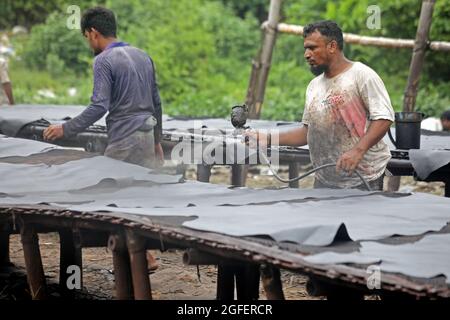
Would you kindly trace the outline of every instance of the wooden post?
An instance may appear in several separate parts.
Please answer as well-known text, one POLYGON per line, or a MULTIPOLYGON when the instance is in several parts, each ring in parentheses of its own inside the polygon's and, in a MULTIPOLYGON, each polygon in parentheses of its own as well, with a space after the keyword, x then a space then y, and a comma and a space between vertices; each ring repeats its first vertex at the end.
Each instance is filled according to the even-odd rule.
POLYGON ((276 42, 277 27, 280 17, 282 0, 271 0, 270 4, 269 15, 267 26, 264 30, 264 36, 262 45, 258 55, 258 61, 253 61, 251 75, 247 94, 246 103, 249 107, 249 118, 254 119, 259 119, 265 92, 266 85, 271 64, 273 50, 276 42))
POLYGON ((425 59, 425 54, 428 44, 428 37, 431 24, 435 0, 423 0, 421 10, 414 48, 410 67, 410 71, 404 97, 403 111, 408 112, 414 111, 420 76, 425 59))
POLYGON ((217 300, 226 301, 232 301, 234 298, 234 271, 233 267, 222 264, 218 265, 217 288, 217 300))
POLYGON ((260 274, 259 265, 256 265, 247 263, 247 264, 236 267, 235 269, 236 285, 237 299, 241 301, 251 301, 258 300, 259 296, 259 288, 260 274))
POLYGON ((262 265, 261 268, 261 276, 264 289, 266 294, 267 300, 283 300, 285 299, 282 287, 281 276, 280 270, 278 268, 268 265, 262 265))
MULTIPOLYGON (((289 163, 289 179, 292 179, 298 177, 299 173, 299 163, 294 161, 290 162, 289 163)), ((299 188, 299 180, 294 181, 290 182, 289 183, 289 187, 292 188, 299 188)))
POLYGON ((211 171, 211 165, 202 164, 198 164, 197 167, 197 181, 204 182, 208 182, 210 181, 211 171))
POLYGON ((46 281, 44 272, 42 262, 39 246, 38 236, 34 229, 35 228, 31 225, 24 223, 21 227, 21 239, 23 247, 28 283, 30 288, 31 296, 33 300, 42 300, 47 298, 46 281))
POLYGON ((110 236, 108 242, 108 248, 112 251, 113 257, 114 275, 115 281, 116 299, 121 300, 133 300, 133 291, 131 271, 130 262, 130 258, 125 239, 123 235, 115 234, 110 236))
POLYGON ((231 166, 232 175, 231 176, 231 185, 242 187, 240 186, 245 186, 246 177, 247 173, 247 166, 245 165, 235 164, 231 166))
MULTIPOLYGON (((435 0, 423 0, 421 10, 418 27, 415 40, 406 89, 404 94, 403 107, 403 112, 414 112, 421 71, 422 71, 425 59, 425 54, 428 44, 428 37, 431 24, 433 11, 435 0)), ((401 178, 399 175, 394 177, 390 177, 388 184, 388 191, 398 191, 400 184, 401 178)))
POLYGON ((6 265, 10 264, 9 247, 9 236, 10 236, 9 232, 1 231, 0 232, 0 266, 8 266, 6 265))
POLYGON ((450 197, 450 180, 447 180, 443 183, 445 183, 444 188, 444 196, 446 197, 450 197))
POLYGON ((69 276, 67 272, 69 266, 74 265, 78 266, 80 269, 80 280, 81 288, 83 287, 82 280, 82 251, 79 232, 75 232, 71 229, 59 229, 60 247, 60 265, 59 284, 62 294, 66 296, 73 296, 73 290, 69 290, 67 284, 67 280, 69 276))
POLYGON ((134 291, 134 296, 136 300, 152 300, 150 280, 148 273, 148 265, 147 261, 145 243, 144 239, 140 236, 135 234, 132 230, 127 230, 126 235, 131 267, 132 280, 134 291))

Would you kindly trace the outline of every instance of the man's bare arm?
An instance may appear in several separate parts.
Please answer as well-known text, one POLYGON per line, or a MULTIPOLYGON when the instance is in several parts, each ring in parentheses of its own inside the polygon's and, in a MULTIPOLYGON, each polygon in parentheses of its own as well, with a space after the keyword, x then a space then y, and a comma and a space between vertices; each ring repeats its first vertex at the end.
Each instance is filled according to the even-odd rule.
POLYGON ((343 154, 340 158, 337 163, 337 170, 343 170, 352 173, 357 167, 359 163, 362 159, 364 155, 370 148, 381 140, 385 135, 389 129, 392 122, 389 120, 380 119, 380 120, 372 120, 366 133, 360 140, 354 148, 343 154))
POLYGON ((307 136, 308 128, 305 124, 301 127, 297 128, 286 131, 281 131, 279 135, 279 145, 284 146, 302 146, 307 144, 307 136))
MULTIPOLYGON (((272 145, 277 139, 278 141, 278 145, 283 146, 302 146, 307 144, 307 134, 308 128, 305 124, 304 126, 288 130, 283 130, 275 131, 263 130, 255 131, 251 130, 244 133, 251 139, 256 143, 256 139, 259 143, 259 145, 265 145, 268 141, 268 134, 271 133, 271 141, 272 145), (278 139, 273 136, 278 133, 278 139)), ((251 142, 250 145, 254 145, 251 142)))
POLYGON ((3 83, 3 88, 8 98, 10 104, 12 105, 14 104, 14 100, 13 95, 11 82, 5 82, 7 83, 3 83))

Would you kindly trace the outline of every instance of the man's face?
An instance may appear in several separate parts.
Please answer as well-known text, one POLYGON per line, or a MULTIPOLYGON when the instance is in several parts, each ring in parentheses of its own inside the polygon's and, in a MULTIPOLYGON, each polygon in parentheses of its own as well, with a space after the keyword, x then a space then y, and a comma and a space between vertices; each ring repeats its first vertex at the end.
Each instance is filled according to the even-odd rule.
POLYGON ((450 131, 450 120, 445 119, 441 119, 442 127, 444 131, 450 131))
POLYGON ((93 51, 95 56, 96 56, 102 52, 102 51, 99 45, 99 38, 100 34, 94 29, 89 30, 91 31, 86 30, 84 33, 84 35, 87 40, 89 44, 89 45, 93 51))
POLYGON ((331 57, 335 52, 337 43, 334 41, 328 41, 328 39, 320 34, 317 30, 311 33, 311 34, 304 38, 304 57, 310 66, 310 70, 316 76, 328 70, 331 57))

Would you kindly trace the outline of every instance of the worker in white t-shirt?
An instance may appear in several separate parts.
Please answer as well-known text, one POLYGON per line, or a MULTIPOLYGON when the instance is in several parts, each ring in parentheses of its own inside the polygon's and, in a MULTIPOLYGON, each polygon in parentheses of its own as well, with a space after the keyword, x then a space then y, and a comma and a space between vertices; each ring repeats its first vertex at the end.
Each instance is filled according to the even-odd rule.
MULTIPOLYGON (((315 168, 330 163, 337 163, 336 168, 331 167, 315 172, 315 186, 317 188, 363 188, 362 180, 353 172, 357 170, 369 184, 373 190, 382 190, 385 169, 391 156, 388 146, 382 140, 394 120, 394 113, 388 93, 381 79, 374 70, 362 63, 348 60, 343 53, 343 34, 338 25, 331 21, 321 21, 305 26, 304 31, 304 56, 316 77, 309 84, 306 91, 306 100, 301 127, 281 132, 278 137, 280 145, 300 146, 308 144, 312 163, 315 168)), ((257 139, 261 142, 269 140, 264 132, 249 132, 249 136, 257 139)))

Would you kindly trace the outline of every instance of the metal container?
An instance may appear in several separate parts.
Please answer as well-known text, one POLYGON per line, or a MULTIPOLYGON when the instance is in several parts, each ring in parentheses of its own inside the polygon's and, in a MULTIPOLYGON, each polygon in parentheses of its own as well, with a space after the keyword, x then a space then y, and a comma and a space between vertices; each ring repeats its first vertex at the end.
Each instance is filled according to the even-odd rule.
POLYGON ((420 112, 395 112, 395 133, 396 137, 395 142, 390 131, 389 132, 389 136, 392 142, 396 147, 398 149, 420 149, 421 131, 421 122, 424 118, 424 114, 420 112))

